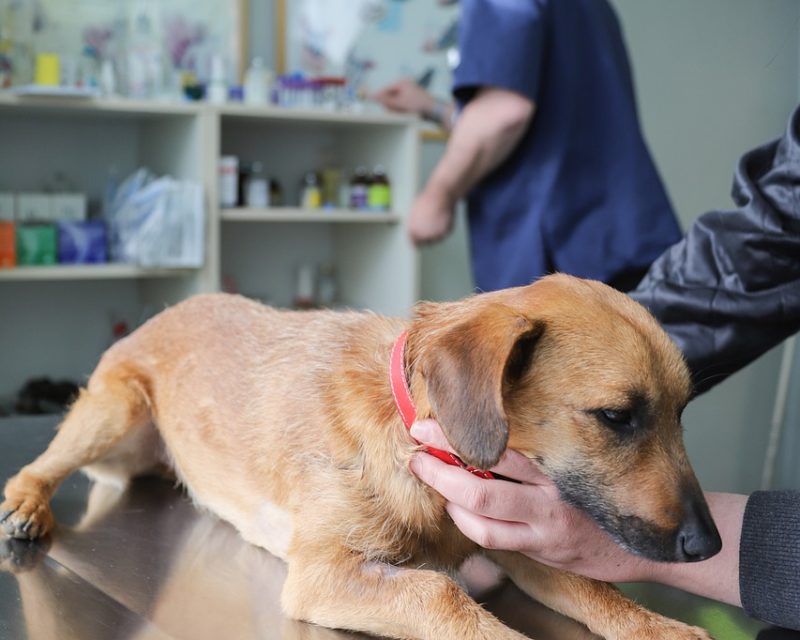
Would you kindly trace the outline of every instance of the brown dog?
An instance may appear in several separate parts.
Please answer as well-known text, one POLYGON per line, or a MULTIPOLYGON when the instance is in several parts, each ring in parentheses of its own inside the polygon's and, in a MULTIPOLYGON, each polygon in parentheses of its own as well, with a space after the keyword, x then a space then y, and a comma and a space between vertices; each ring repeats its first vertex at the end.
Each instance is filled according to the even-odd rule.
MULTIPOLYGON (((420 304, 410 323, 366 313, 276 311, 240 297, 221 294, 195 297, 160 314, 106 353, 46 452, 7 483, 0 516, 6 534, 21 538, 43 536, 54 524, 48 501, 61 480, 81 466, 93 477, 119 481, 160 468, 173 471, 197 503, 232 523, 244 538, 289 562, 281 603, 288 615, 322 625, 402 638, 471 640, 523 638, 472 601, 448 574, 480 549, 460 533, 446 515, 442 498, 410 474, 408 461, 417 448, 398 415, 388 377, 390 351, 399 334, 408 330, 405 370, 419 417, 435 417, 464 462, 485 468, 495 464, 508 445, 537 461, 568 501, 588 511, 618 542, 647 557, 667 561, 695 561, 717 553, 721 543, 682 445, 680 415, 690 395, 689 375, 679 352, 647 312, 625 296, 601 284, 557 274, 525 287, 485 294, 454 303, 420 304)), ((515 552, 484 552, 526 593, 609 639, 643 640, 708 639, 708 634, 641 609, 610 585, 546 568, 515 552)))

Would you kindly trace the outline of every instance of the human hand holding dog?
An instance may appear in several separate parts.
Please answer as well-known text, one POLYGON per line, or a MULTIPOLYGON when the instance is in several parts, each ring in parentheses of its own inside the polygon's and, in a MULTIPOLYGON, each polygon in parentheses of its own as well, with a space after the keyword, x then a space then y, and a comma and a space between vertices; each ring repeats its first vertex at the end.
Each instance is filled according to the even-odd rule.
MULTIPOLYGON (((520 483, 497 480, 483 480, 458 467, 449 465, 425 453, 414 454, 410 464, 413 474, 447 498, 447 511, 461 532, 484 548, 518 551, 543 564, 607 582, 658 582, 741 607, 738 579, 739 540, 747 497, 742 495, 706 492, 706 497, 723 540, 723 551, 711 559, 697 563, 661 563, 647 560, 626 551, 618 545, 586 514, 562 501, 556 487, 529 458, 509 449, 491 470, 520 483)), ((423 420, 412 425, 411 435, 420 442, 441 449, 453 451, 437 423, 432 420, 423 420)))
MULTIPOLYGON (((417 476, 447 498, 447 511, 461 532, 484 548, 519 551, 535 560, 556 568, 611 582, 640 580, 645 561, 624 551, 584 513, 561 501, 557 488, 541 471, 535 463, 516 451, 508 450, 492 470, 508 478, 519 480, 519 484, 501 480, 487 481, 423 453, 414 455, 410 467, 417 476)), ((410 433, 415 439, 440 449, 452 450, 437 423, 431 420, 416 422, 410 433)))

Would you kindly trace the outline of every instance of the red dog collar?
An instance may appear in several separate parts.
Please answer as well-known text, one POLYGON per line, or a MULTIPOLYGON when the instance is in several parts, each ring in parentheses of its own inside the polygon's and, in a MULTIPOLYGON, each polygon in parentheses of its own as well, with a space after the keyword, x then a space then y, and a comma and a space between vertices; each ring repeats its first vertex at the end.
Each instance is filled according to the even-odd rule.
MULTIPOLYGON (((410 429, 415 420, 417 414, 405 374, 405 351, 407 332, 402 332, 395 343, 391 351, 389 372, 390 384, 396 407, 407 429, 410 429)), ((431 447, 425 446, 424 450, 429 454, 453 466, 458 466, 479 477, 486 479, 494 479, 495 475, 490 472, 467 465, 455 454, 431 447)))

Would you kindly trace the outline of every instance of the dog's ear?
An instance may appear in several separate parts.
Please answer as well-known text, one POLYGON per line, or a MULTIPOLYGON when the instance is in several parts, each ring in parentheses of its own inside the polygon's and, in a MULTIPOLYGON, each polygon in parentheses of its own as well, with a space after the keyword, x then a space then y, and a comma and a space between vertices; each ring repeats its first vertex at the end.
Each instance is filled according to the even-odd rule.
POLYGON ((466 321, 443 333, 436 341, 426 358, 423 367, 431 409, 450 443, 465 462, 484 469, 495 465, 507 446, 508 426, 503 400, 504 387, 522 376, 530 360, 534 345, 544 325, 526 317, 502 304, 493 304, 466 321))

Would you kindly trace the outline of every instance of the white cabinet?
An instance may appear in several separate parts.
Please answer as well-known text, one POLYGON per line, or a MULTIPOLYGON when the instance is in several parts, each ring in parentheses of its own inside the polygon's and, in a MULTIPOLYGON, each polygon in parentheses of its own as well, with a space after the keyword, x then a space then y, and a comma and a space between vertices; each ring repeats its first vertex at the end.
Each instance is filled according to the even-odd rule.
POLYGON ((178 105, 128 101, 34 99, 0 95, 0 192, 37 191, 58 172, 94 203, 99 203, 111 172, 123 178, 141 165, 157 173, 201 181, 207 206, 206 259, 201 269, 149 269, 123 264, 0 268, 0 399, 11 397, 26 379, 43 374, 83 381, 111 340, 111 325, 120 319, 135 327, 145 317, 196 292, 218 291, 235 283, 236 289, 283 307, 292 304, 298 269, 307 265, 324 266, 335 274, 338 304, 394 315, 407 315, 418 294, 418 258, 406 235, 404 222, 416 192, 418 167, 418 133, 415 119, 381 114, 354 114, 195 104, 178 105), (392 211, 304 210, 298 207, 298 187, 304 173, 332 162, 346 170, 383 165, 392 183, 392 211), (263 162, 266 173, 280 181, 285 191, 286 207, 259 209, 221 209, 218 205, 217 162, 224 153, 263 162))
POLYGON ((303 265, 331 266, 336 277, 338 304, 404 316, 417 297, 417 258, 406 236, 403 222, 415 195, 418 157, 418 136, 415 121, 403 117, 362 114, 345 114, 279 109, 257 109, 233 105, 220 110, 219 141, 221 155, 234 155, 243 160, 261 162, 267 175, 281 182, 285 206, 260 210, 221 209, 221 273, 226 282, 235 282, 241 291, 281 306, 290 304, 294 294, 296 274, 303 265), (392 186, 392 205, 389 212, 356 211, 348 209, 303 210, 299 208, 301 180, 306 172, 328 165, 338 168, 343 180, 360 164, 371 169, 379 165, 385 169, 392 186))

